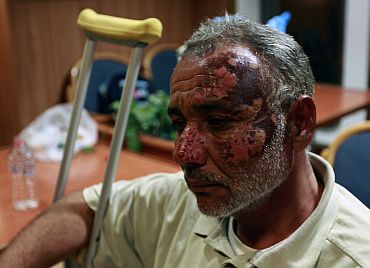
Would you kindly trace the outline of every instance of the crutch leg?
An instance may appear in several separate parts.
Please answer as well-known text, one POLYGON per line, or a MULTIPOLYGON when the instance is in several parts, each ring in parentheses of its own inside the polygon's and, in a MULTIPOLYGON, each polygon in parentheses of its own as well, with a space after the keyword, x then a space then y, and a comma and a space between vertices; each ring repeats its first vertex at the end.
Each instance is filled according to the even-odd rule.
POLYGON ((95 254, 100 227, 109 202, 111 187, 116 175, 116 171, 120 153, 122 146, 126 130, 130 107, 135 86, 138 75, 144 47, 142 46, 136 46, 132 53, 126 76, 126 80, 122 94, 116 122, 110 147, 109 160, 105 172, 104 181, 100 198, 98 208, 95 214, 93 227, 90 238, 88 249, 86 255, 85 265, 84 268, 90 268, 92 259, 95 254))
POLYGON ((53 201, 54 202, 58 201, 64 194, 64 193, 71 164, 71 162, 74 151, 75 142, 81 115, 86 96, 87 89, 90 77, 92 66, 94 53, 96 45, 96 42, 88 39, 86 42, 83 54, 80 71, 77 83, 77 91, 74 100, 71 118, 68 131, 66 142, 64 149, 63 157, 60 169, 53 201))

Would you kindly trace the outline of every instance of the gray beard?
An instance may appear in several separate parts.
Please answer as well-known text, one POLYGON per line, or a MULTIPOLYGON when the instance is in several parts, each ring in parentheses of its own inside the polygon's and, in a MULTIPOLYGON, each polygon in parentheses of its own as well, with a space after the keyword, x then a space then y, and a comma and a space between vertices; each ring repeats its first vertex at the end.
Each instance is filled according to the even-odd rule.
MULTIPOLYGON (((217 183, 227 186, 231 193, 231 198, 225 203, 216 202, 212 205, 201 206, 198 202, 198 208, 203 214, 214 217, 227 217, 235 214, 241 211, 253 211, 260 207, 270 196, 272 192, 282 184, 287 178, 290 172, 290 164, 284 152, 284 141, 286 126, 285 117, 280 117, 277 124, 277 128, 270 142, 265 148, 263 153, 257 161, 249 166, 247 170, 233 178, 234 184, 227 177, 213 174, 200 170, 196 170, 189 172, 194 177, 206 182, 217 183), (240 182, 235 186, 235 181, 240 182)), ((185 175, 188 173, 185 170, 185 175)))

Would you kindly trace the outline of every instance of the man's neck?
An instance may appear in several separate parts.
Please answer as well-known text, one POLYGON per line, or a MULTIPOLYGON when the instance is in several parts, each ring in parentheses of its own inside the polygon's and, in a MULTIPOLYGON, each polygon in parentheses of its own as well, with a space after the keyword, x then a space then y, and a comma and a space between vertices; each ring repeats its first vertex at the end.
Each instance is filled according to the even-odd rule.
POLYGON ((269 198, 261 207, 254 211, 243 211, 235 215, 236 225, 236 233, 241 241, 252 248, 261 249, 269 247, 285 239, 291 234, 309 217, 316 207, 320 199, 324 186, 316 178, 313 170, 309 162, 308 155, 304 152, 300 152, 295 154, 291 173, 285 182, 274 191, 269 198))

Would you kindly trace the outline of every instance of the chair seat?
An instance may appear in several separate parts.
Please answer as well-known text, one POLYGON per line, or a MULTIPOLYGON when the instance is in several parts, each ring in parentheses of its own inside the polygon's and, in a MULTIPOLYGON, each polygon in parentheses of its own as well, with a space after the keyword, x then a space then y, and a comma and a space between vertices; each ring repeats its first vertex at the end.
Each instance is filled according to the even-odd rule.
MULTIPOLYGON (((116 100, 119 100, 121 95, 127 70, 129 59, 122 55, 111 53, 96 53, 94 59, 87 91, 84 107, 88 112, 103 114, 107 114, 112 112, 111 103, 116 100)), ((80 60, 73 65, 70 78, 71 84, 69 88, 71 92, 67 93, 68 101, 72 101, 74 95, 76 90, 78 76, 80 65, 80 60)), ((142 91, 146 91, 149 93, 151 90, 151 86, 150 82, 146 80, 139 75, 137 82, 136 87, 142 91)))
POLYGON ((362 202, 369 205, 370 203, 370 132, 363 132, 350 137, 345 141, 341 145, 336 153, 334 165, 333 167, 336 174, 336 181, 356 195, 362 202))
POLYGON ((160 44, 150 48, 144 56, 144 60, 143 64, 145 73, 145 77, 152 82, 151 86, 153 91, 162 90, 169 95, 170 91, 170 79, 174 69, 177 63, 177 54, 176 49, 180 46, 176 44, 160 44))
POLYGON ((336 182, 347 188, 351 192, 367 206, 370 208, 370 121, 361 123, 348 128, 339 134, 333 141, 327 149, 323 150, 321 156, 328 160, 329 163, 333 165, 334 173, 335 171, 336 182))

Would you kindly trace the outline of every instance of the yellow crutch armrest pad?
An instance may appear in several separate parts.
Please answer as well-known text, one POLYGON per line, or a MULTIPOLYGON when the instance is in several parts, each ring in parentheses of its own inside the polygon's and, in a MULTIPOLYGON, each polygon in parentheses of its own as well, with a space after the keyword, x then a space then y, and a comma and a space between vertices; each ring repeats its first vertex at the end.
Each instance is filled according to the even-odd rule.
POLYGON ((150 44, 154 42, 160 38, 162 33, 162 23, 157 18, 150 18, 143 20, 135 20, 122 18, 99 14, 91 9, 85 9, 80 12, 76 23, 83 29, 96 35, 119 40, 132 40, 150 44))

